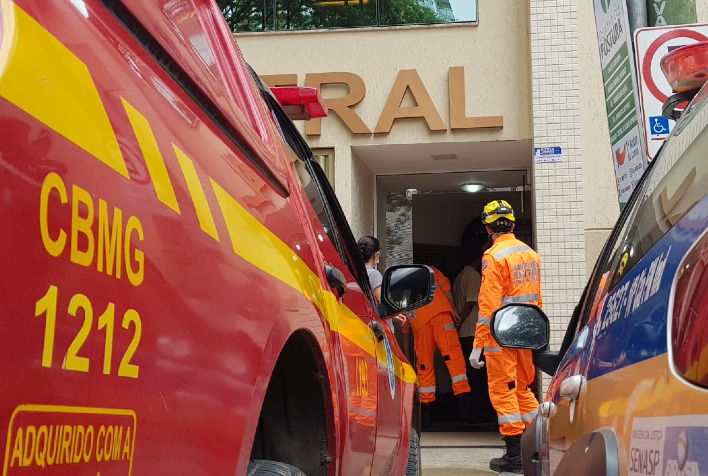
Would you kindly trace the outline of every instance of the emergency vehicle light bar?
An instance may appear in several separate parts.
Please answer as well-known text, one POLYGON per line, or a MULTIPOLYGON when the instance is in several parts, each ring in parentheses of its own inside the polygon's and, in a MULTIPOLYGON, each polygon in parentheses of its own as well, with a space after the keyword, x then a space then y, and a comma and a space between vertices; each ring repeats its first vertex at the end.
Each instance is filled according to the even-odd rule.
POLYGON ((287 115, 292 120, 309 120, 313 118, 327 117, 327 108, 317 88, 305 87, 271 87, 270 90, 287 115))
POLYGON ((669 83, 675 92, 684 92, 700 89, 708 79, 708 41, 701 42, 675 49, 661 59, 660 64, 662 70, 669 83))

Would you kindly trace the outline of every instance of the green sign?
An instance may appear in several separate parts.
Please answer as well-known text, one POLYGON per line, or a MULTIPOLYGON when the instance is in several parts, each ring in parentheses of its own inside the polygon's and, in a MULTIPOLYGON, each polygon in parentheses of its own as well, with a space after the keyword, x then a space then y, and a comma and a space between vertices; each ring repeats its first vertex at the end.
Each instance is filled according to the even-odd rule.
POLYGON ((696 23, 697 21, 696 5, 695 0, 647 0, 647 8, 648 26, 652 27, 656 26, 677 25, 696 23))
POLYGON ((595 0, 595 16, 609 131, 619 201, 621 207, 626 203, 641 175, 646 164, 643 152, 644 146, 640 120, 639 101, 635 86, 635 75, 633 65, 631 38, 625 8, 625 0, 595 0))

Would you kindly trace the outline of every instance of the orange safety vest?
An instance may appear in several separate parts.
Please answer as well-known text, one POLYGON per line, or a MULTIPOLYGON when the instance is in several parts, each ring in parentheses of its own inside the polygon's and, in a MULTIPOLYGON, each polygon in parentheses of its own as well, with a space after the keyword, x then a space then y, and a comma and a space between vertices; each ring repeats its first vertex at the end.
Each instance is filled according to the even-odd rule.
POLYGON ((520 240, 516 239, 513 233, 507 233, 498 237, 493 244, 483 255, 482 268, 482 281, 479 297, 479 315, 475 335, 474 348, 484 348, 488 351, 500 351, 498 343, 491 337, 490 324, 493 312, 502 306, 509 303, 528 303, 542 306, 541 285, 541 263, 538 254, 531 248, 520 240))
POLYGON ((414 330, 420 328, 436 315, 446 312, 450 314, 454 320, 455 313, 449 301, 445 295, 445 291, 451 291, 449 279, 433 266, 431 267, 435 274, 435 292, 433 301, 425 306, 415 311, 415 317, 412 317, 409 321, 414 330))

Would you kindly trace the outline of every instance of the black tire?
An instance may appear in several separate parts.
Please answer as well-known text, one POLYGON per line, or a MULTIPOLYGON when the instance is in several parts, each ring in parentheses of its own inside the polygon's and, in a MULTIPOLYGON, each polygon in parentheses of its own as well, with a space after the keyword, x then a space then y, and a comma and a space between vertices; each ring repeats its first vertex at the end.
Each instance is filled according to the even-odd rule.
POLYGON ((248 465, 247 476, 306 476, 304 472, 295 467, 285 463, 265 460, 251 460, 248 465))
POLYGON ((408 461, 405 476, 421 476, 422 472, 421 463, 421 453, 419 436, 415 429, 411 429, 408 461))

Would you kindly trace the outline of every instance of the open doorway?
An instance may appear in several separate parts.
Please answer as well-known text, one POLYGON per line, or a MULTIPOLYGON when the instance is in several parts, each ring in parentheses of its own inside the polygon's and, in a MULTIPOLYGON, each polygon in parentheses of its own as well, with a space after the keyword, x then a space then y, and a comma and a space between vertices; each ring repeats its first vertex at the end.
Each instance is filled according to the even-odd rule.
MULTIPOLYGON (((433 266, 443 273, 453 285, 466 263, 467 255, 460 246, 463 232, 474 219, 480 215, 485 204, 492 200, 503 199, 511 203, 517 217, 516 236, 533 247, 532 206, 527 170, 508 170, 386 175, 378 175, 376 180, 377 198, 377 233, 382 243, 382 269, 396 264, 417 263, 433 266)), ((440 353, 436 352, 434 360, 435 380, 435 399, 428 407, 432 412, 433 425, 423 431, 495 431, 497 427, 496 415, 489 401, 485 372, 472 369, 467 361, 473 339, 463 328, 460 338, 472 398, 466 400, 472 408, 473 423, 460 421, 459 401, 454 397, 452 379, 440 353)), ((411 339, 402 337, 402 346, 413 363, 415 358, 411 339)))

